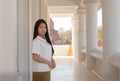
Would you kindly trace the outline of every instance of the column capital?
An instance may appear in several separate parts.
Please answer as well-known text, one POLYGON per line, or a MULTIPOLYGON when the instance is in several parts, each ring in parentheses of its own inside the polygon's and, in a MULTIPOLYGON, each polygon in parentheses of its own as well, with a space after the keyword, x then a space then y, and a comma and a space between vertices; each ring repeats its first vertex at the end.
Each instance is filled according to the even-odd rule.
POLYGON ((72 18, 72 22, 74 25, 75 21, 76 23, 78 19, 78 15, 74 14, 72 18))
POLYGON ((76 13, 79 14, 85 14, 86 12, 86 8, 84 7, 79 6, 76 10, 76 13))

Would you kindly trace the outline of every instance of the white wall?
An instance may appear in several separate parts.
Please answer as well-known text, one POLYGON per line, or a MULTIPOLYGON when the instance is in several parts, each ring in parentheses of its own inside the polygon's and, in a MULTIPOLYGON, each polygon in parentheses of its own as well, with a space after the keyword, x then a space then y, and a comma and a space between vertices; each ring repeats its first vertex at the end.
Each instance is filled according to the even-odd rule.
POLYGON ((17 77, 16 79, 17 71, 17 65, 16 61, 17 53, 17 12, 16 7, 17 9, 16 5, 17 7, 17 0, 0 0, 0 81, 16 81, 17 77))
POLYGON ((67 56, 69 47, 69 45, 54 45, 53 47, 55 52, 55 56, 67 56))

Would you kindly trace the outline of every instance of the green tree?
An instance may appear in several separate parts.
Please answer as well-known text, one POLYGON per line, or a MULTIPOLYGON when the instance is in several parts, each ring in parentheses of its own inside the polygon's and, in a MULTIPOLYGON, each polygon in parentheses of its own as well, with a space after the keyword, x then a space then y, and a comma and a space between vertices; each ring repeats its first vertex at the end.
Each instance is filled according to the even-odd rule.
POLYGON ((60 28, 59 31, 60 38, 59 42, 61 42, 61 44, 69 44, 71 42, 72 38, 72 34, 71 29, 66 31, 62 28, 60 28))
POLYGON ((98 40, 102 40, 102 26, 99 26, 98 29, 98 40))
POLYGON ((103 42, 102 35, 102 26, 99 26, 98 29, 98 47, 101 48, 103 47, 102 40, 103 42))

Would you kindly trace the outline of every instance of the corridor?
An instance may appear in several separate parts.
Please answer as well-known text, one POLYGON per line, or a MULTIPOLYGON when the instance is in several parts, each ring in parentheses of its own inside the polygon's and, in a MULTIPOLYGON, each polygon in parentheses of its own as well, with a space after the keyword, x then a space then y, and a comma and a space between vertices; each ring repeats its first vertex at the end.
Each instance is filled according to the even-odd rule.
POLYGON ((51 74, 52 78, 51 77, 52 80, 50 81, 103 81, 101 80, 92 72, 86 68, 85 64, 76 62, 73 58, 72 56, 55 56, 54 59, 55 57, 57 67, 53 70, 52 70, 51 74))
MULTIPOLYGON (((55 58, 57 63, 57 67, 53 70, 52 71, 52 76, 51 81, 101 81, 91 70, 92 70, 99 74, 103 80, 104 81, 120 81, 120 14, 120 0, 0 0, 0 81, 32 81, 32 49, 33 33, 34 25, 37 19, 45 19, 48 25, 48 31, 50 31, 50 25, 54 30, 54 23, 55 22, 51 23, 51 19, 54 17, 71 17, 72 29, 72 39, 73 55, 75 56, 74 60, 71 56, 70 58, 63 56, 65 57, 61 57, 55 56, 55 58), (102 10, 102 27, 101 35, 103 45, 103 49, 98 49, 98 25, 97 27, 98 22, 97 13, 101 8, 102 10), (82 63, 85 59, 86 65, 82 63), (90 67, 90 70, 86 69, 90 67)), ((59 48, 60 51, 62 52, 64 51, 59 48)), ((63 54, 63 53, 58 52, 60 53, 58 54, 63 54)), ((56 32, 58 31, 52 31, 54 32, 52 33, 56 32)), ((52 35, 50 35, 51 39, 52 35)))

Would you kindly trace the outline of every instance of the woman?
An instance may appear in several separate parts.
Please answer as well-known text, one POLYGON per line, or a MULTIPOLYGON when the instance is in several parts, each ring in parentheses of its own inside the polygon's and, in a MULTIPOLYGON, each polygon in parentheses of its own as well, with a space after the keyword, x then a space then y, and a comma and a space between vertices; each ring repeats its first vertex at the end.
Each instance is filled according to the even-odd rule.
POLYGON ((48 28, 46 21, 42 19, 40 19, 36 21, 34 28, 33 43, 32 53, 33 63, 33 81, 50 81, 50 71, 54 68, 55 68, 56 65, 54 60, 52 56, 53 56, 54 52, 53 45, 52 47, 51 41, 49 37, 48 28))

